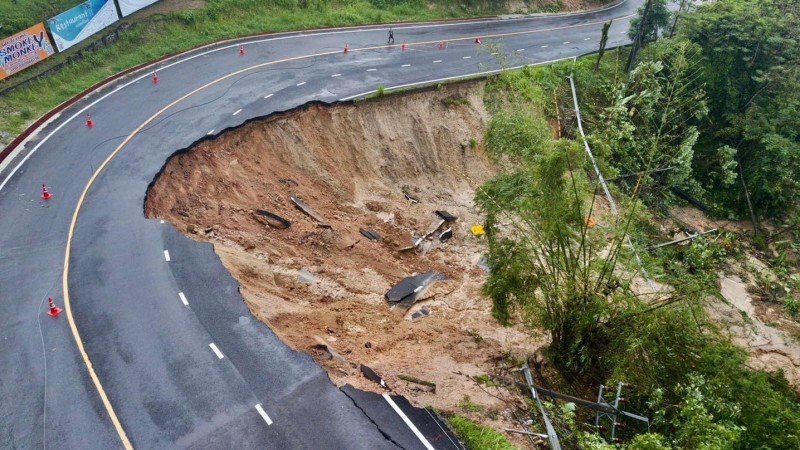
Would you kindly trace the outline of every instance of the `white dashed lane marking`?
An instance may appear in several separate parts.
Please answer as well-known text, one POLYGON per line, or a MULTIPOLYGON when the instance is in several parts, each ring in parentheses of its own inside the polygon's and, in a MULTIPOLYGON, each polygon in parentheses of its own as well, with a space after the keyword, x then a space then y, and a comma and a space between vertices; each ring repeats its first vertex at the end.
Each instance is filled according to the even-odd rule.
POLYGON ((378 70, 375 68, 370 68, 372 69, 368 69, 365 71, 370 72, 378 70))
POLYGON ((267 99, 268 99, 274 95, 271 93, 269 94, 262 98, 267 99))
POLYGON ((541 48, 546 48, 549 46, 547 45, 542 45, 541 48))
POLYGON ((189 304, 187 299, 183 292, 179 292, 178 295, 184 305, 184 306, 188 306, 189 304))
POLYGON ((434 64, 439 63, 443 62, 441 61, 443 60, 434 60, 433 62, 434 64))
POLYGON ((213 134, 215 130, 213 129, 211 129, 207 134, 207 135, 211 135, 213 134))
POLYGON ((570 44, 570 42, 568 41, 562 43, 565 45, 570 44))
POLYGON ((522 52, 526 49, 517 49, 516 52, 522 52))
POLYGON ((332 75, 330 76, 332 77, 339 77, 343 74, 334 74, 332 75))
POLYGON ((267 424, 268 425, 272 425, 273 421, 271 419, 264 410, 261 404, 257 404, 256 406, 255 404, 255 408, 267 424))
POLYGON ((410 64, 404 64, 400 67, 409 67, 412 65, 410 64))
POLYGON ((223 359, 224 357, 224 355, 222 353, 214 343, 210 343, 209 346, 219 359, 223 359))
POLYGON ((305 80, 304 82, 301 82, 296 85, 296 86, 300 87, 298 86, 302 86, 306 84, 305 80))
POLYGON ((471 59, 471 56, 465 56, 463 57, 461 58, 463 59, 471 59))
POLYGON ((236 111, 233 114, 233 116, 235 116, 239 114, 242 110, 243 109, 240 109, 236 111))
POLYGON ((164 250, 164 256, 166 261, 168 262, 172 259, 170 259, 170 255, 168 251, 169 250, 164 250))

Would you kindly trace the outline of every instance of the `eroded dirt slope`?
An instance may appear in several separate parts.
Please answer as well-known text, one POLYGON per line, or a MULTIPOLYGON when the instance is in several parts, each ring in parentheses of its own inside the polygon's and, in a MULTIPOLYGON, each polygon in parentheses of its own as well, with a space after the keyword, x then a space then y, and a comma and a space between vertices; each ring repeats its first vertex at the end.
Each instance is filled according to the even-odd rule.
POLYGON ((292 347, 310 353, 327 370, 335 382, 375 390, 379 388, 360 375, 358 364, 368 365, 382 375, 393 389, 419 403, 453 411, 466 396, 486 410, 501 412, 505 405, 483 391, 470 377, 490 373, 496 361, 508 352, 522 356, 539 346, 519 329, 500 327, 490 315, 491 302, 479 292, 487 274, 477 265, 486 247, 481 237, 471 234, 470 227, 483 221, 473 207, 474 189, 495 172, 479 144, 488 118, 483 106, 483 84, 478 82, 337 107, 314 105, 300 111, 254 122, 173 157, 150 189, 146 203, 147 216, 165 218, 195 238, 211 241, 226 267, 238 279, 250 309, 292 347), (388 289, 404 277, 427 271, 442 272, 450 281, 437 282, 410 310, 390 304, 383 298, 388 289), (421 249, 399 250, 412 244, 412 234, 425 234, 440 221, 433 211, 445 210, 457 217, 451 240, 427 239, 421 249), (292 222, 288 229, 274 228, 255 218, 254 210, 267 210, 292 222), (289 199, 293 193, 314 209, 330 227, 326 227, 299 210, 289 199), (435 394, 424 386, 399 380, 398 375, 407 375, 436 383, 435 394), (359 233, 359 228, 373 229, 382 239, 371 242, 359 233), (412 318, 421 308, 429 311, 428 317, 412 318), (405 193, 420 201, 410 202, 405 193))

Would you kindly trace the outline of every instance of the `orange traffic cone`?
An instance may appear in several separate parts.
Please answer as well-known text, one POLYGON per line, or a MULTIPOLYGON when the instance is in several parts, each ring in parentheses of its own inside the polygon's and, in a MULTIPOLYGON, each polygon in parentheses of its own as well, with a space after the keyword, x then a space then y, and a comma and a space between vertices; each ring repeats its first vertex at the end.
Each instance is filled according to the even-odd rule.
POLYGON ((348 44, 346 43, 344 47, 344 48, 343 52, 346 53, 350 52, 349 51, 348 44))
POLYGON ((239 48, 239 54, 240 56, 244 56, 245 54, 245 50, 243 45, 240 45, 239 48))
POLYGON ((48 313, 51 317, 56 318, 59 316, 62 311, 62 309, 56 306, 52 297, 48 298, 49 305, 49 309, 48 313))
POLYGON ((43 183, 42 186, 42 191, 41 198, 45 200, 48 200, 52 198, 53 196, 48 190, 47 186, 43 183))
POLYGON ((403 43, 401 45, 401 50, 404 51, 407 49, 407 45, 404 40, 403 43))
POLYGON ((87 114, 86 117, 86 125, 88 128, 92 128, 94 124, 91 115, 87 114))
POLYGON ((438 47, 441 51, 441 49, 445 49, 446 45, 447 44, 443 41, 440 41, 438 45, 438 47))
POLYGON ((158 84, 159 82, 159 77, 156 71, 154 71, 152 77, 152 83, 154 84, 158 84))
POLYGON ((480 44, 478 45, 482 44, 482 42, 480 37, 476 38, 474 42, 476 43, 474 44, 480 44))

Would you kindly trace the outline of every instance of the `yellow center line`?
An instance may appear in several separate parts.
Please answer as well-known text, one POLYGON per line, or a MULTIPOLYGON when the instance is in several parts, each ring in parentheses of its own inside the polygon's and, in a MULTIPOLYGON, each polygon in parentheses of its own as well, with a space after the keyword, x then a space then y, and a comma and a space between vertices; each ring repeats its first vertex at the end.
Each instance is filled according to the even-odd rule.
MULTIPOLYGON (((69 290, 69 270, 72 241, 79 213, 89 190, 99 175, 116 155, 144 128, 167 110, 197 93, 234 76, 262 67, 299 60, 342 53, 342 50, 316 53, 261 63, 235 71, 210 82, 190 92, 168 104, 146 120, 133 131, 97 168, 88 181, 79 198, 69 226, 64 259, 62 281, 65 310, 73 337, 90 376, 125 449, 134 449, 109 399, 85 349, 74 319, 72 311, 69 290)), ((529 34, 603 24, 605 20, 581 24, 543 29, 475 36, 451 39, 446 40, 452 42, 471 40, 478 38, 493 38, 529 34)), ((350 52, 360 52, 401 46, 404 44, 394 44, 349 49, 350 52)), ((405 46, 435 44, 442 40, 432 40, 405 44, 405 46)), ((632 17, 628 15, 620 18, 632 17)))

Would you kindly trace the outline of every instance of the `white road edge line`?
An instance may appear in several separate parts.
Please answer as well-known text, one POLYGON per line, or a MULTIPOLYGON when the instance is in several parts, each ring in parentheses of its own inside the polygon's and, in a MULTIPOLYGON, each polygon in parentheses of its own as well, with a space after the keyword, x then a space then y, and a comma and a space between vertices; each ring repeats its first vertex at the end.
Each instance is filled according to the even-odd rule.
POLYGON ((262 98, 267 99, 268 99, 274 95, 271 93, 269 94, 262 98))
POLYGON ((168 250, 164 250, 164 256, 166 261, 169 262, 171 261, 170 255, 168 250))
POLYGON ((209 344, 209 346, 219 359, 223 359, 224 357, 225 356, 223 354, 213 342, 209 344))
POLYGON ((343 74, 338 73, 340 74, 334 74, 330 76, 332 77, 339 77, 343 74))
POLYGON ((242 110, 243 109, 240 109, 236 111, 231 115, 235 116, 239 114, 242 110))
POLYGON ((588 41, 592 38, 588 37, 584 39, 584 41, 588 41))
POLYGON ((215 129, 211 129, 207 134, 208 135, 212 135, 214 133, 215 129))
POLYGON ((305 85, 306 83, 304 80, 303 82, 297 83, 296 86, 299 86, 297 87, 305 85))
POLYGON ((571 43, 568 41, 564 42, 563 41, 563 45, 566 45, 571 43))
POLYGON ((257 404, 256 403, 255 408, 267 424, 267 426, 272 425, 273 421, 271 419, 264 410, 261 404, 257 404))
POLYGON ((187 299, 183 292, 179 292, 178 295, 184 305, 185 306, 189 306, 189 304, 187 299))
POLYGON ((399 407, 391 398, 386 392, 382 396, 392 408, 401 418, 421 442, 427 450, 435 450, 434 448, 405 414, 399 407))

